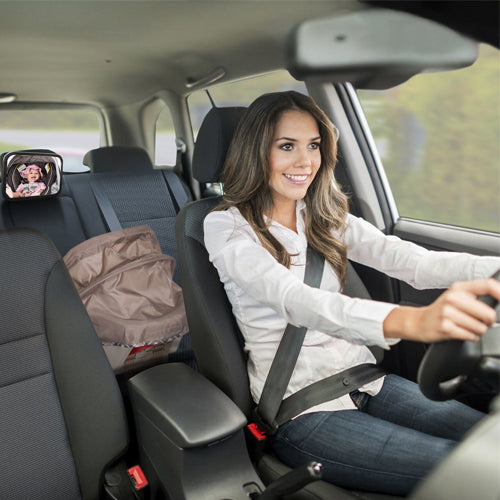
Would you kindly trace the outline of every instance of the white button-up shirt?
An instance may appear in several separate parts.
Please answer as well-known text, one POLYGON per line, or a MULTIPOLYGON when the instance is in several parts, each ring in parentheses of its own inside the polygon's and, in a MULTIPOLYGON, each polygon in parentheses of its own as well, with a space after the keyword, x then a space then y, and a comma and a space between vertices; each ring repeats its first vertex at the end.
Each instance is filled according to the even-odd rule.
MULTIPOLYGON (((285 397, 312 383, 351 367, 376 360, 366 345, 377 345, 386 349, 390 346, 383 334, 383 320, 396 305, 387 303, 348 297, 340 293, 339 280, 326 262, 319 290, 303 283, 307 248, 303 211, 306 205, 301 200, 297 204, 297 233, 273 221, 269 229, 291 255, 290 270, 280 264, 262 246, 253 230, 236 208, 209 213, 204 222, 205 243, 211 260, 217 269, 245 341, 245 348, 249 355, 248 370, 252 397, 258 402, 269 370, 287 323, 308 328, 298 360, 286 392, 285 397)), ((479 257, 461 253, 433 252, 393 236, 387 236, 366 221, 348 214, 347 227, 343 236, 349 259, 374 268, 390 276, 404 281, 417 288, 444 288, 456 281, 488 277, 500 267, 500 259, 495 257, 479 257)), ((330 411, 356 408, 350 397, 346 395, 335 400, 315 406, 307 411, 330 411)), ((359 389, 374 396, 380 390, 383 380, 379 379, 359 389)))

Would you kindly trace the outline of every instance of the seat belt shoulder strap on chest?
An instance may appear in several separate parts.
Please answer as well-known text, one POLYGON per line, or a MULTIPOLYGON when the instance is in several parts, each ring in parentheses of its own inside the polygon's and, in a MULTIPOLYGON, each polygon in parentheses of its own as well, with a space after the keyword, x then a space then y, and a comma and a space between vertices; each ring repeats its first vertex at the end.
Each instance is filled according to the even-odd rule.
MULTIPOLYGON (((287 388, 298 358, 307 331, 307 327, 298 327, 288 323, 272 363, 262 391, 259 403, 254 412, 257 424, 269 434, 273 434, 282 424, 306 410, 321 403, 333 400, 355 390, 359 387, 384 375, 385 371, 376 365, 367 363, 349 369, 312 384, 302 389, 283 400, 287 388)), ((308 246, 304 282, 309 286, 319 288, 322 278, 325 261, 324 257, 308 246)))

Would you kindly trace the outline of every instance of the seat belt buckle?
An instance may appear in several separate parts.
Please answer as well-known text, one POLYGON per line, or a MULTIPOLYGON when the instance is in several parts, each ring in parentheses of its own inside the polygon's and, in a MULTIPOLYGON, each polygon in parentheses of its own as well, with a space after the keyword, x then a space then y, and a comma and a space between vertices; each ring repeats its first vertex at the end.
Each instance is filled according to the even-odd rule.
POLYGON ((257 423, 252 423, 247 425, 247 427, 250 432, 255 439, 260 442, 266 440, 268 436, 267 435, 266 431, 260 427, 257 423))
POLYGON ((258 407, 256 407, 253 412, 253 417, 255 424, 259 431, 263 433, 267 436, 271 436, 275 434, 279 427, 279 425, 274 421, 270 423, 266 420, 261 417, 258 407))
POLYGON ((138 492, 148 486, 148 482, 140 466, 136 465, 128 469, 127 473, 134 489, 138 492))

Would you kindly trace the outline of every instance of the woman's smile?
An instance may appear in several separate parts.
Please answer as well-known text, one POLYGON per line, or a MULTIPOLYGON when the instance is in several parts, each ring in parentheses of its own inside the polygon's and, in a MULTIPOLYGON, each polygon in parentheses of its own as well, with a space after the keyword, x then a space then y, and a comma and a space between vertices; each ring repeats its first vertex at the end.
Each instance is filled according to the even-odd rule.
POLYGON ((290 174, 284 173, 286 174, 283 174, 289 181, 295 184, 299 184, 300 185, 306 183, 307 180, 310 174, 300 174, 302 175, 294 174, 290 174))

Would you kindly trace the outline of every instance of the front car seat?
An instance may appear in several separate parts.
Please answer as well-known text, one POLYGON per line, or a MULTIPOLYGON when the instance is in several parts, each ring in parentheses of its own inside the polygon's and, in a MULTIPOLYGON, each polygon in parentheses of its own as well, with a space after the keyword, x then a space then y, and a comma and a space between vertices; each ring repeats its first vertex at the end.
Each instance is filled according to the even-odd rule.
MULTIPOLYGON (((176 224, 176 234, 181 275, 187 315, 195 354, 200 372, 226 393, 237 405, 251 422, 254 404, 251 397, 242 337, 233 315, 232 310, 217 272, 210 262, 204 244, 203 219, 221 200, 217 197, 211 197, 187 204, 180 212, 176 224)), ((204 119, 198 134, 193 159, 194 178, 203 183, 217 183, 233 133, 245 109, 240 107, 212 108, 204 119)), ((397 498, 374 494, 353 494, 329 483, 320 481, 309 485, 292 497, 308 499, 397 498)), ((291 470, 270 454, 264 453, 257 464, 262 481, 267 484, 291 470)), ((369 297, 368 292, 351 266, 348 271, 347 293, 361 297, 369 297)))
POLYGON ((96 499, 104 497, 103 480, 105 470, 122 455, 128 446, 128 431, 122 399, 115 379, 89 318, 60 256, 51 241, 40 232, 26 229, 0 230, 0 289, 2 297, 2 326, 0 332, 0 430, 1 439, 0 498, 42 500, 96 499))

